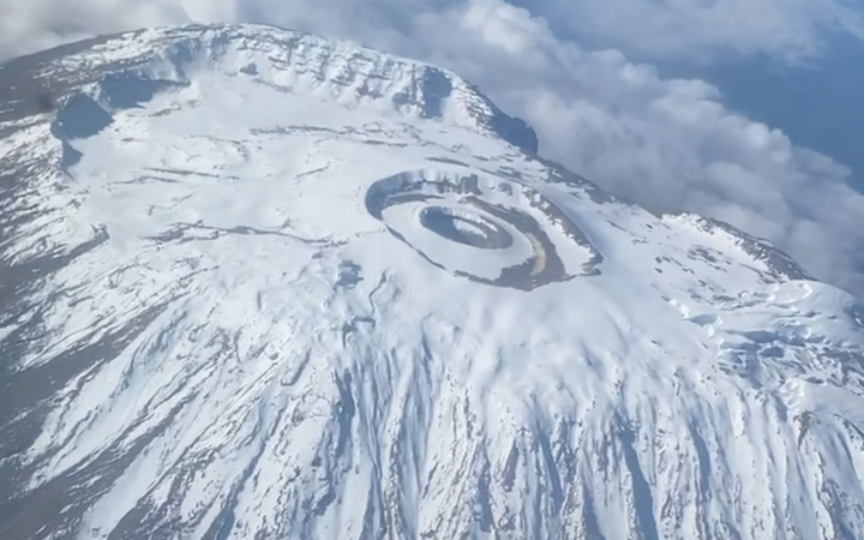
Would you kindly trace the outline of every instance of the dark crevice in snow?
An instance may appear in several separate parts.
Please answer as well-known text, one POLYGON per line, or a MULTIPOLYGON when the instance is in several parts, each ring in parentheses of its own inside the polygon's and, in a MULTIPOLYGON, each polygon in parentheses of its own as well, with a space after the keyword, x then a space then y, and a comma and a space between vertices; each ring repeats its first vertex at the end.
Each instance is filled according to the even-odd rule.
POLYGON ((657 529, 654 512, 654 503, 651 487, 647 481, 641 467, 636 449, 634 448, 635 434, 629 427, 621 426, 619 433, 619 438, 622 444, 622 448, 626 465, 630 473, 632 484, 632 490, 637 529, 644 540, 660 540, 657 529))

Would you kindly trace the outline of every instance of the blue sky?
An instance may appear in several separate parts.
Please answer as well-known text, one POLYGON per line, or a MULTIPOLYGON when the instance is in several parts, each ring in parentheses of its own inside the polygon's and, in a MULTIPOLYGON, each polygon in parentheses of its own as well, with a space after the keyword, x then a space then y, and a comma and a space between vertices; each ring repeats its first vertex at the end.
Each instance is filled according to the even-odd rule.
POLYGON ((700 67, 668 66, 669 74, 697 76, 713 83, 723 90, 726 103, 754 119, 783 130, 795 144, 813 149, 838 161, 851 169, 849 184, 861 193, 863 189, 863 128, 858 119, 863 118, 863 49, 861 40, 846 35, 835 37, 824 56, 806 65, 790 66, 764 55, 740 61, 700 67))
POLYGON ((863 8, 861 2, 828 0, 439 0, 105 0, 31 0, 27 2, 0 2, 0 59, 90 35, 154 25, 196 22, 251 22, 266 23, 354 41, 449 68, 476 83, 505 109, 528 120, 539 134, 541 153, 588 177, 609 190, 658 211, 691 211, 727 221, 753 235, 768 238, 793 256, 817 276, 862 296, 863 262, 862 133, 863 8))

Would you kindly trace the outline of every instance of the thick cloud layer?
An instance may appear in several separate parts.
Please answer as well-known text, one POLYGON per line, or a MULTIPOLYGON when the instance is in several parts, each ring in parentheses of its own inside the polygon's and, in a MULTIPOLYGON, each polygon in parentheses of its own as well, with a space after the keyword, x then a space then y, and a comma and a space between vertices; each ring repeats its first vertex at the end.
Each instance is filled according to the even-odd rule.
POLYGON ((863 198, 844 184, 848 169, 819 154, 793 146, 784 133, 736 114, 724 106, 718 89, 698 80, 661 79, 650 65, 633 64, 615 49, 592 52, 561 36, 590 36, 648 58, 693 54, 706 61, 723 54, 767 54, 794 61, 819 55, 822 34, 833 29, 861 36, 861 13, 830 0, 735 0, 659 2, 632 0, 592 3, 557 0, 521 8, 500 0, 439 1, 435 0, 201 0, 0 0, 0 58, 80 37, 155 24, 228 21, 264 22, 354 41, 449 67, 475 82, 508 111, 526 118, 539 132, 542 153, 585 175, 614 193, 659 211, 687 210, 722 219, 750 233, 773 240, 817 276, 862 296, 863 240, 863 198))
POLYGON ((663 59, 677 58, 696 60, 710 60, 719 56, 747 56, 762 52, 789 62, 809 61, 820 55, 826 46, 826 39, 835 32, 844 32, 862 37, 862 9, 853 2, 845 3, 834 0, 675 0, 657 1, 605 0, 601 2, 582 2, 571 0, 546 0, 529 4, 531 11, 554 22, 556 30, 569 35, 580 35, 582 39, 613 46, 644 57, 663 59))

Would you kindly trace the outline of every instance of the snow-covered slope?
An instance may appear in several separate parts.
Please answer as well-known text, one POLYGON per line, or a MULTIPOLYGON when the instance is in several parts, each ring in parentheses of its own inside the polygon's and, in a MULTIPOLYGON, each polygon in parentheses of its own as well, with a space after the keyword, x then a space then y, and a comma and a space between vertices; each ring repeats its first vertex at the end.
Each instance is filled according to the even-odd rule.
POLYGON ((723 224, 688 215, 657 216, 608 196, 590 182, 536 156, 535 134, 452 73, 347 44, 265 27, 219 26, 151 30, 100 39, 12 61, 0 70, 0 261, 0 537, 4 539, 421 539, 857 539, 863 536, 863 419, 862 306, 849 294, 812 280, 784 254, 723 224))

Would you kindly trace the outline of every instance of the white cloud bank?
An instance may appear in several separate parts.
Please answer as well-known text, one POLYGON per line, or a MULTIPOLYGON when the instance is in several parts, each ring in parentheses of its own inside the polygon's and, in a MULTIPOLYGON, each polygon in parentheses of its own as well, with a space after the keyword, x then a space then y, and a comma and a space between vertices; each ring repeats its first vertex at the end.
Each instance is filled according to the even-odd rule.
MULTIPOLYGON (((794 146, 784 134, 725 109, 718 89, 698 80, 661 79, 650 66, 631 63, 617 50, 589 52, 551 32, 546 18, 500 0, 435 1, 429 0, 173 0, 0 0, 0 56, 19 53, 85 36, 156 24, 229 21, 263 22, 361 42, 380 49, 426 60, 452 69, 476 83, 507 110, 528 120, 537 129, 543 154, 588 177, 612 192, 656 210, 688 210, 727 221, 748 232, 774 241, 818 277, 863 296, 863 197, 846 186, 847 169, 826 157, 794 146)), ((820 32, 834 28, 861 36, 861 14, 832 0, 616 0, 592 3, 554 0, 539 11, 575 24, 574 32, 603 32, 626 48, 642 42, 646 53, 678 55, 684 50, 765 53, 792 60, 819 54, 820 32)))
POLYGON ((579 35, 649 57, 699 60, 724 55, 746 56, 762 53, 790 62, 808 61, 820 55, 827 45, 827 39, 839 31, 861 37, 863 25, 862 4, 843 0, 607 0, 600 1, 544 0, 531 3, 531 12, 557 22, 556 27, 571 35, 579 35))

